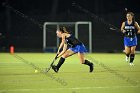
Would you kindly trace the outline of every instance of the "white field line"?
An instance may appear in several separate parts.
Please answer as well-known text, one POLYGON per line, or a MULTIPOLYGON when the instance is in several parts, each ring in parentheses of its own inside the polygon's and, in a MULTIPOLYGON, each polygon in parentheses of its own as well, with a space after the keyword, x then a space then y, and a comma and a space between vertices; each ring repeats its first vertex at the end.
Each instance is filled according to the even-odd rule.
POLYGON ((111 86, 109 87, 80 87, 66 88, 54 88, 46 89, 48 88, 44 89, 10 89, 0 90, 0 92, 9 91, 39 91, 52 90, 84 90, 88 89, 86 90, 91 89, 101 89, 114 88, 137 88, 140 86, 111 86))

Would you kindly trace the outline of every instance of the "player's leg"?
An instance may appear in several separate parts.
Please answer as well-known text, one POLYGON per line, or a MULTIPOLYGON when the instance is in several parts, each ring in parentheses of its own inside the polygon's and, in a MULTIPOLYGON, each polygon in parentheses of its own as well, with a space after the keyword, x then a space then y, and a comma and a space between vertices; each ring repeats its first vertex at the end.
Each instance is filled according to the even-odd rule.
POLYGON ((125 51, 126 59, 124 59, 128 62, 129 57, 131 52, 131 48, 129 46, 125 46, 125 51))
POLYGON ((90 67, 90 72, 92 72, 94 68, 92 67, 94 66, 93 63, 92 63, 89 61, 84 59, 84 53, 82 53, 78 52, 78 56, 80 60, 80 63, 87 65, 90 67))
POLYGON ((77 53, 80 60, 80 63, 83 64, 85 63, 84 54, 82 53, 77 53))
POLYGON ((130 61, 130 65, 133 65, 133 63, 135 56, 135 52, 136 46, 132 46, 131 48, 130 61))
POLYGON ((60 67, 61 67, 65 60, 65 58, 66 58, 76 53, 69 49, 62 55, 62 56, 59 60, 58 64, 56 66, 54 65, 53 64, 52 69, 56 72, 58 72, 60 67))

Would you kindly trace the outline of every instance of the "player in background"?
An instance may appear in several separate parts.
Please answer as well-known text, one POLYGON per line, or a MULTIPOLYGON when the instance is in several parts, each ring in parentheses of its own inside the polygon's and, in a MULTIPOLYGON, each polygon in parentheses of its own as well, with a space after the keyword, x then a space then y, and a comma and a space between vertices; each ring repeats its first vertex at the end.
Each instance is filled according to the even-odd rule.
POLYGON ((126 58, 127 63, 129 60, 129 56, 130 58, 130 63, 129 61, 130 65, 135 65, 133 63, 135 56, 135 52, 137 44, 137 35, 136 37, 137 33, 140 33, 140 27, 136 21, 135 20, 134 13, 130 12, 129 11, 126 15, 126 19, 128 19, 126 21, 122 23, 121 30, 124 35, 124 43, 126 58))

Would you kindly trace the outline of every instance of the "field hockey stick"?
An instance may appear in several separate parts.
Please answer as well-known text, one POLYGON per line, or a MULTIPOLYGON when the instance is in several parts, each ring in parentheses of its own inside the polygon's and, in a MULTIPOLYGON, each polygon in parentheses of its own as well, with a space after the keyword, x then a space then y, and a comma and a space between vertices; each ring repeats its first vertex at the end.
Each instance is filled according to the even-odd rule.
MULTIPOLYGON (((113 30, 117 31, 122 32, 121 29, 118 28, 113 25, 111 25, 109 29, 112 30, 113 30)), ((125 16, 128 12, 128 9, 126 8, 124 8, 124 14, 125 16)))
POLYGON ((51 68, 54 63, 57 59, 58 54, 57 54, 50 65, 49 68, 46 68, 45 72, 48 72, 51 68))

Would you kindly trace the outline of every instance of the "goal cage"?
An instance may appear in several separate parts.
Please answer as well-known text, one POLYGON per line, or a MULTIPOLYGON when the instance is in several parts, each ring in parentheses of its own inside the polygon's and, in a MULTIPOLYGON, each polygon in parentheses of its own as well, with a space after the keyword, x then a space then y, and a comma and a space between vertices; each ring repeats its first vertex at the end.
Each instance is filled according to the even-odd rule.
POLYGON ((56 35, 56 29, 60 28, 61 27, 66 27, 68 31, 72 32, 75 36, 77 38, 81 40, 79 41, 82 41, 86 47, 89 53, 92 53, 92 22, 88 21, 81 22, 81 21, 79 22, 44 22, 43 29, 43 52, 56 52, 58 47, 59 47, 59 45, 61 41, 56 35))

